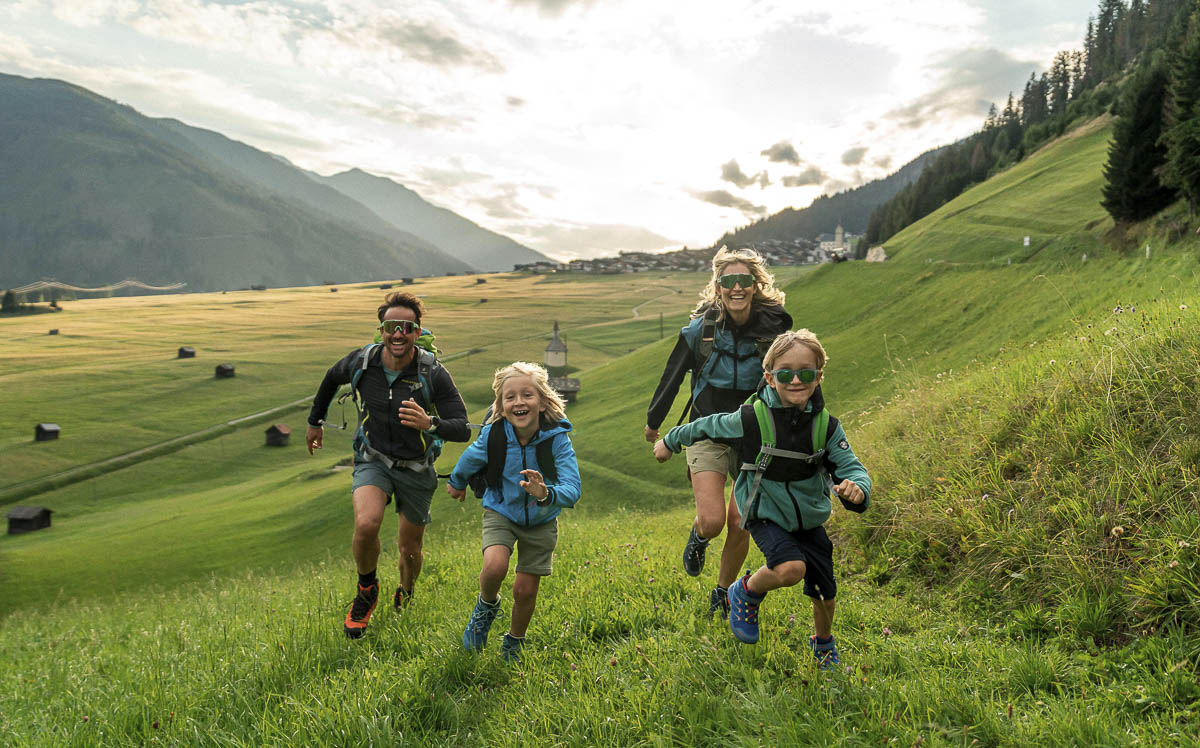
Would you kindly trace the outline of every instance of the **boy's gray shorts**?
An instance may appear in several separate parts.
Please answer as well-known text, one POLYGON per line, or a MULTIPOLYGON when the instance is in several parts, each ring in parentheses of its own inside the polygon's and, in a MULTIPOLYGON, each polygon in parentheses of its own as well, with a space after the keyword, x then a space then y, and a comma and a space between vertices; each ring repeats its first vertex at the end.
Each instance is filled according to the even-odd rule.
POLYGON ((381 463, 375 461, 365 462, 356 458, 354 463, 352 491, 367 485, 379 487, 385 493, 389 504, 395 497, 397 514, 402 514, 412 524, 424 526, 431 522, 429 511, 437 484, 436 469, 431 465, 425 470, 417 471, 401 468, 388 468, 381 463))
POLYGON ((557 517, 546 523, 526 527, 513 522, 498 512, 485 508, 482 525, 482 550, 494 545, 505 545, 511 553, 517 545, 517 562, 516 571, 539 576, 547 576, 551 574, 553 552, 556 546, 558 537, 558 526, 557 517))

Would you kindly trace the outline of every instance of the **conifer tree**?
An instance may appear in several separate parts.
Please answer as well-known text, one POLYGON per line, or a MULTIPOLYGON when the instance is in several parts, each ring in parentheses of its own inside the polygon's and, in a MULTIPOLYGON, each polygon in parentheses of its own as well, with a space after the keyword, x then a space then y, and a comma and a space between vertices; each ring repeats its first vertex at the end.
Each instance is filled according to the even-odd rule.
POLYGON ((1161 183, 1160 173, 1167 159, 1167 149, 1160 141, 1163 125, 1163 101, 1170 81, 1164 56, 1160 52, 1151 63, 1141 64, 1127 86, 1118 105, 1118 115, 1104 173, 1106 181, 1103 191, 1102 205, 1116 221, 1137 221, 1150 217, 1174 201, 1177 192, 1161 183))
POLYGON ((1167 163, 1164 182, 1175 188, 1187 198, 1190 210, 1195 211, 1200 205, 1200 9, 1188 18, 1186 28, 1173 59, 1166 110, 1166 129, 1163 138, 1167 147, 1167 163))

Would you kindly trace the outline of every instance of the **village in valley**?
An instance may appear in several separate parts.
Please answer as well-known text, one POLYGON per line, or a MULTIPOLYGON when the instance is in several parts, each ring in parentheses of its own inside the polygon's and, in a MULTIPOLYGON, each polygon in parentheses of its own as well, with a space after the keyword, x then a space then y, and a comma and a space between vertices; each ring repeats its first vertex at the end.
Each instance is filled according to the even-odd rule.
MULTIPOLYGON (((563 271, 602 274, 613 274, 658 271, 708 270, 717 246, 707 248, 691 249, 687 248, 661 253, 622 251, 615 257, 573 260, 565 263, 544 261, 514 265, 514 270, 542 273, 563 271)), ((752 247, 763 255, 769 265, 811 265, 852 259, 853 248, 861 235, 846 233, 840 222, 833 233, 820 234, 815 240, 798 237, 784 240, 772 239, 753 243, 752 247)), ((867 259, 885 259, 873 249, 874 255, 869 255, 867 259)))

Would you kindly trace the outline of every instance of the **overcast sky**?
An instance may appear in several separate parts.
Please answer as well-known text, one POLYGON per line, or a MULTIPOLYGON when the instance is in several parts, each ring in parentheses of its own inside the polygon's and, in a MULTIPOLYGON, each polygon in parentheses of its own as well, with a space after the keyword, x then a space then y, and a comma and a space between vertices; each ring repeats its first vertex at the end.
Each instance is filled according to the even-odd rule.
POLYGON ((725 231, 790 206, 805 207, 816 197, 888 175, 920 153, 978 130, 989 104, 1021 90, 1030 73, 1044 71, 1057 50, 1079 48, 1096 0, 732 0, 688 2, 648 0, 330 0, 3 0, 0 4, 0 73, 66 79, 154 116, 172 117, 226 134, 326 175, 354 167, 396 179, 429 200, 559 258, 711 244, 725 231))

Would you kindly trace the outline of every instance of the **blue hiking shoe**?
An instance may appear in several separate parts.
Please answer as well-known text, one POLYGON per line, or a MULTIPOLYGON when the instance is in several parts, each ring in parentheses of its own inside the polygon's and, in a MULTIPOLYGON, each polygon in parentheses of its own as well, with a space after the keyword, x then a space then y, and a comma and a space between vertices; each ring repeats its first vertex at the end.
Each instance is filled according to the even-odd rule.
POLYGON ((710 595, 710 606, 708 614, 711 620, 715 614, 719 614, 722 620, 728 620, 730 612, 730 606, 728 590, 717 585, 710 595))
POLYGON ((754 595, 744 588, 749 574, 730 586, 728 590, 728 596, 730 607, 729 622, 732 633, 741 642, 751 644, 756 643, 759 637, 758 608, 765 596, 754 595))
POLYGON ((477 597, 477 601, 464 631, 462 641, 464 649, 477 652, 482 650, 486 644, 489 630, 500 609, 500 602, 499 598, 493 603, 489 604, 483 601, 481 597, 477 597))
POLYGON ((521 654, 525 641, 524 637, 514 637, 509 633, 505 633, 501 646, 501 655, 506 662, 517 664, 522 660, 521 654))
POLYGON ((828 641, 823 642, 819 641, 816 635, 811 636, 809 640, 809 645, 813 652, 814 658, 820 670, 830 670, 835 668, 840 662, 840 660, 835 639, 831 633, 828 641))
POLYGON ((683 553, 683 568, 687 574, 694 577, 699 576, 704 567, 706 550, 709 540, 702 540, 697 534, 694 525, 690 531, 689 537, 683 553))

